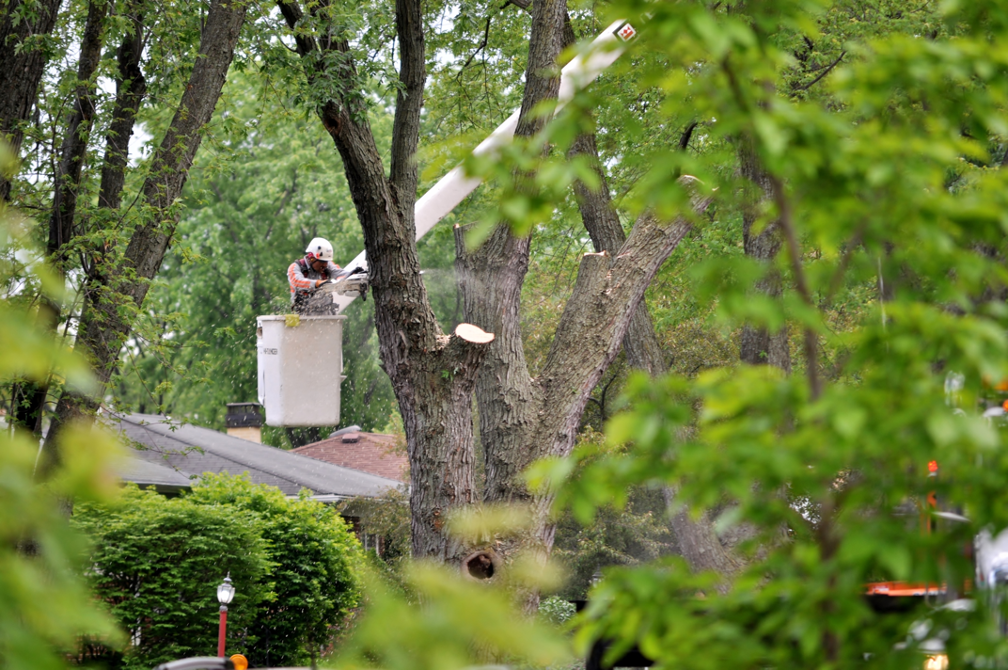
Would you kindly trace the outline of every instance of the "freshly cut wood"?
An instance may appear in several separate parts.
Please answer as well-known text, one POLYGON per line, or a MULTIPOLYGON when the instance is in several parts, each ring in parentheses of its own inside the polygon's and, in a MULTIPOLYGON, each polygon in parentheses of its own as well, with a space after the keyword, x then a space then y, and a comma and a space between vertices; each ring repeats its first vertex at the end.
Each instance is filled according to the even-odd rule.
POLYGON ((484 344, 492 342, 495 338, 495 333, 489 333, 474 325, 466 323, 460 323, 455 330, 455 335, 460 338, 469 342, 477 344, 484 344))

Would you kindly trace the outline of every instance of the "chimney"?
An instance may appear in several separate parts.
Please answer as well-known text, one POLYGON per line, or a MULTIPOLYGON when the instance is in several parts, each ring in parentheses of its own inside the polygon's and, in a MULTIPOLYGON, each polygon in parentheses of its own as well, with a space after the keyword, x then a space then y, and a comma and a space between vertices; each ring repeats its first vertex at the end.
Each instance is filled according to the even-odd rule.
POLYGON ((261 406, 257 403, 227 403, 226 426, 228 435, 255 442, 261 444, 261 431, 262 423, 261 406))

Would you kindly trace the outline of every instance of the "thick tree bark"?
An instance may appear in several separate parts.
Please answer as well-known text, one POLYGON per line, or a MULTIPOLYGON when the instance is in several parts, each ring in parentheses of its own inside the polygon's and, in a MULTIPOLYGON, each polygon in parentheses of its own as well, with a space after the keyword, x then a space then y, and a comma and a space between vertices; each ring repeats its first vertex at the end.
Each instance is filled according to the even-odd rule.
POLYGON ((461 560, 467 549, 448 538, 444 523, 453 509, 475 503, 471 395, 477 369, 489 343, 456 334, 449 337, 442 332, 434 316, 421 276, 415 241, 414 207, 416 198, 417 168, 414 158, 419 138, 419 120, 426 74, 421 14, 419 0, 396 0, 396 21, 401 58, 400 73, 401 86, 397 97, 390 175, 387 179, 354 78, 354 66, 347 42, 314 37, 305 27, 308 22, 296 2, 277 1, 286 22, 294 32, 299 54, 304 58, 309 79, 323 75, 340 79, 346 92, 322 105, 318 112, 340 155, 363 233, 373 293, 382 364, 391 381, 404 422, 411 472, 411 530, 414 557, 453 562, 461 560), (340 72, 321 70, 336 59, 343 65, 340 72), (338 58, 318 59, 319 52, 331 54, 338 58))
MULTIPOLYGON (((176 113, 154 158, 142 191, 144 206, 147 210, 144 222, 136 228, 120 261, 102 264, 92 278, 80 324, 77 346, 89 359, 102 391, 106 388, 117 361, 120 350, 130 331, 135 314, 147 293, 149 283, 159 269, 177 224, 177 214, 174 205, 180 195, 202 137, 202 130, 211 117, 221 92, 245 16, 246 4, 237 0, 213 0, 202 33, 199 53, 176 113)), ((89 419, 100 402, 101 395, 86 396, 66 391, 60 399, 48 442, 58 439, 59 429, 69 421, 78 418, 89 419)))
MULTIPOLYGON (((50 217, 46 255, 48 263, 60 279, 64 279, 69 259, 67 249, 75 231, 73 227, 82 168, 95 112, 93 97, 95 86, 93 77, 100 61, 103 42, 103 31, 108 4, 101 0, 89 2, 85 28, 81 43, 74 103, 64 134, 60 161, 57 167, 53 205, 50 217)), ((25 385, 25 401, 16 405, 15 426, 41 437, 41 423, 49 386, 47 382, 25 385)), ((39 311, 39 318, 42 328, 55 336, 61 317, 61 306, 47 296, 43 296, 39 311)))
POLYGON ((516 477, 529 461, 532 445, 524 440, 535 424, 538 410, 542 405, 541 389, 528 372, 521 335, 519 306, 522 281, 528 268, 529 238, 515 238, 502 226, 478 249, 467 251, 464 240, 464 228, 456 228, 456 271, 463 300, 464 319, 498 335, 485 358, 476 382, 475 391, 479 409, 481 441, 483 445, 485 480, 483 500, 490 503, 509 502, 526 498, 525 490, 517 484, 516 477))
MULTIPOLYGON (((29 119, 36 102, 38 86, 46 63, 44 41, 54 27, 61 0, 8 0, 0 16, 0 92, 0 138, 8 143, 15 155, 19 155, 23 136, 21 125, 29 119), (19 20, 16 15, 24 11, 29 20, 19 20)), ((9 201, 11 184, 4 176, 0 174, 0 200, 9 201)))

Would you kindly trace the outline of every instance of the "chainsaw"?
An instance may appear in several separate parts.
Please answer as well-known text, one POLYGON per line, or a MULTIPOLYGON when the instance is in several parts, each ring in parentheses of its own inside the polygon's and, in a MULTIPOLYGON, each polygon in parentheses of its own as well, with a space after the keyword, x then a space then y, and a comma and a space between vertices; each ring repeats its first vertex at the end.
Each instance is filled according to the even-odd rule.
POLYGON ((319 290, 329 293, 354 297, 360 297, 364 302, 367 298, 367 293, 369 286, 369 276, 366 270, 360 267, 357 267, 352 270, 327 281, 319 286, 319 290))

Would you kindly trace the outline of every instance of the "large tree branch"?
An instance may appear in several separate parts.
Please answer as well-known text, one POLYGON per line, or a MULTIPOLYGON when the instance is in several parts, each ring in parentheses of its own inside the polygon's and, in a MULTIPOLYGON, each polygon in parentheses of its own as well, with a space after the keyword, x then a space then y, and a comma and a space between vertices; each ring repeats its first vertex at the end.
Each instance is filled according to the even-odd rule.
POLYGON ((395 116, 391 178, 385 179, 384 168, 371 131, 347 42, 314 39, 303 29, 300 9, 292 2, 280 0, 281 12, 294 33, 310 82, 338 78, 330 98, 317 110, 340 155, 363 234, 375 306, 375 322, 379 337, 382 367, 389 376, 404 421, 411 471, 410 501, 413 555, 449 561, 460 559, 464 548, 447 536, 445 522, 451 509, 476 502, 471 392, 481 358, 490 346, 489 342, 461 334, 446 338, 434 317, 420 273, 415 240, 414 212, 417 177, 415 159, 425 74, 421 15, 418 0, 397 0, 396 16, 401 52, 400 76, 403 84, 395 116))
MULTIPOLYGON (((434 351, 440 347, 438 340, 442 335, 428 301, 416 253, 413 214, 415 199, 415 181, 412 191, 402 190, 395 194, 385 176, 384 167, 359 97, 343 96, 326 101, 318 111, 321 121, 332 138, 341 157, 351 194, 364 236, 376 309, 388 316, 377 320, 384 364, 394 384, 407 382, 413 352, 434 351)), ((323 73, 327 61, 314 51, 325 48, 343 53, 344 76, 352 79, 341 82, 348 91, 353 84, 354 69, 345 41, 321 45, 308 34, 300 24, 303 14, 296 3, 280 0, 278 4, 287 24, 293 31, 310 80, 323 73)), ((414 86, 421 86, 406 104, 420 106, 424 74, 413 70, 412 65, 406 68, 414 86)), ((406 117, 399 127, 411 132, 406 117)), ((402 173, 409 168, 402 161, 397 169, 402 173)), ((408 21, 407 32, 420 28, 408 21)))
POLYGON ((412 223, 418 172, 415 156, 419 137, 420 118, 426 74, 425 52, 421 10, 419 0, 396 0, 396 22, 400 53, 400 80, 402 85, 397 94, 397 101, 393 127, 393 141, 391 155, 390 180, 400 202, 408 205, 401 208, 401 214, 412 223))
MULTIPOLYGON (((571 156, 579 156, 589 161, 599 183, 598 188, 591 188, 579 180, 575 184, 575 192, 583 223, 592 241, 596 252, 606 251, 614 255, 626 242, 626 234, 610 199, 608 183, 599 159, 594 134, 586 134, 577 138, 570 152, 571 156)), ((643 298, 632 316, 631 324, 623 343, 630 365, 635 368, 644 370, 653 376, 666 372, 663 353, 643 298)))
MULTIPOLYGON (((590 393, 616 355, 634 312, 657 271, 692 227, 690 220, 682 217, 671 223, 661 222, 648 214, 637 221, 626 242, 614 258, 605 252, 584 255, 573 293, 568 301, 539 379, 543 387, 544 402, 557 418, 553 422, 559 430, 549 448, 552 454, 565 455, 572 445, 579 420, 590 393)), ((696 213, 704 212, 712 201, 709 197, 695 197, 693 207, 696 213)))

